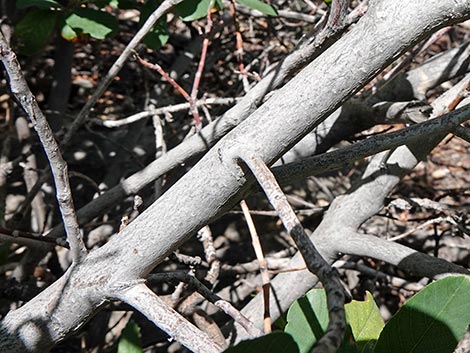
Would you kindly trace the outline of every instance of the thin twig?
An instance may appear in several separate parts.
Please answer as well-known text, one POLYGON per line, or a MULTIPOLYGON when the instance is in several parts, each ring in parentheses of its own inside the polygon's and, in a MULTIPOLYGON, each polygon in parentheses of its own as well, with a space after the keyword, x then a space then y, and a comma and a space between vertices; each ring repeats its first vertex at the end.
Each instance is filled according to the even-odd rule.
POLYGON ((247 318, 228 302, 224 300, 216 294, 211 291, 195 277, 181 271, 176 272, 152 274, 147 279, 152 282, 168 282, 177 281, 186 283, 204 297, 204 298, 218 307, 231 317, 243 327, 244 327, 249 334, 254 337, 261 336, 263 333, 247 318))
POLYGON ((86 256, 87 251, 81 235, 74 207, 69 181, 67 169, 67 165, 62 156, 58 145, 54 138, 53 133, 35 98, 30 90, 24 77, 19 63, 14 53, 9 47, 2 34, 0 32, 0 58, 4 65, 8 76, 11 90, 14 95, 31 121, 38 135, 49 161, 56 187, 56 195, 70 246, 74 263, 80 262, 86 256))
POLYGON ((414 233, 419 230, 427 227, 428 225, 433 224, 437 224, 450 219, 450 217, 438 217, 429 220, 421 224, 416 227, 405 232, 401 234, 387 239, 389 241, 396 241, 404 238, 414 233))
POLYGON ((135 56, 142 65, 152 70, 156 71, 174 88, 178 91, 189 104, 191 113, 192 113, 195 123, 197 127, 201 125, 201 121, 195 104, 195 100, 187 93, 185 89, 176 82, 161 66, 157 64, 153 64, 143 59, 134 51, 135 56))
POLYGON ((211 15, 215 0, 210 0, 207 11, 207 22, 205 28, 204 38, 203 40, 200 59, 198 65, 197 71, 195 75, 193 84, 191 92, 191 100, 189 101, 191 104, 191 111, 195 120, 197 130, 201 129, 201 121, 198 110, 196 105, 199 86, 202 75, 204 69, 209 43, 209 36, 212 29, 213 22, 211 15))
MULTIPOLYGON (((299 215, 306 216, 320 215, 320 214, 324 213, 325 209, 326 208, 319 207, 318 208, 306 209, 294 210, 295 213, 299 215)), ((276 211, 251 210, 248 212, 252 215, 271 217, 278 217, 276 211)), ((227 213, 231 214, 243 214, 243 211, 233 210, 232 210, 227 213)))
POLYGON ((68 145, 75 133, 87 118, 91 110, 97 101, 101 96, 112 81, 117 75, 122 68, 125 62, 129 57, 137 46, 160 18, 170 9, 177 4, 184 0, 165 0, 148 18, 141 28, 136 34, 102 80, 91 97, 90 97, 77 116, 62 140, 62 145, 68 145))
POLYGON ((11 148, 11 138, 7 136, 2 143, 2 147, 0 157, 0 227, 5 226, 6 207, 7 187, 7 178, 8 174, 12 171, 13 165, 9 160, 9 156, 11 148))
MULTIPOLYGON (((323 45, 318 45, 313 41, 307 43, 290 54, 280 63, 270 70, 258 84, 252 88, 248 94, 240 100, 238 104, 225 113, 224 117, 206 126, 196 135, 172 149, 168 153, 152 163, 142 170, 125 179, 121 183, 110 190, 104 196, 94 199, 79 211, 81 221, 86 222, 95 217, 104 210, 117 202, 124 197, 138 192, 146 185, 197 154, 204 152, 218 141, 223 136, 242 121, 246 119, 262 101, 266 93, 277 88, 309 62, 315 59, 332 44, 328 41, 323 41, 323 45)), ((355 22, 361 17, 363 11, 353 12, 348 17, 348 24, 355 22)), ((55 227, 52 232, 55 236, 61 236, 63 231, 60 227, 55 227)))
MULTIPOLYGON (((258 260, 254 260, 249 262, 235 265, 221 264, 221 271, 223 275, 245 274, 247 273, 258 272, 260 269, 258 260)), ((266 265, 269 272, 271 272, 285 268, 289 262, 289 258, 285 257, 278 258, 270 257, 266 257, 266 265)), ((294 251, 290 255, 296 252, 294 251)))
MULTIPOLYGON (((197 326, 206 332, 210 332, 210 336, 220 345, 225 346, 225 339, 223 334, 220 329, 206 313, 197 307, 200 303, 204 301, 204 296, 199 292, 197 291, 192 293, 179 303, 178 308, 181 313, 185 315, 190 316, 197 326)), ((213 288, 220 274, 220 261, 217 259, 215 249, 213 243, 211 229, 207 225, 198 231, 198 239, 203 243, 205 256, 209 269, 204 278, 213 288)))
MULTIPOLYGON (((34 215, 31 224, 33 231, 42 232, 46 231, 46 206, 43 195, 41 193, 37 193, 30 203, 32 210, 32 215, 34 215)), ((31 153, 26 159, 23 175, 27 192, 29 193, 39 179, 37 169, 36 156, 31 153)), ((23 117, 18 117, 15 122, 16 129, 19 140, 23 142, 22 152, 24 153, 31 150, 31 144, 27 142, 31 135, 27 120, 23 117)))
MULTIPOLYGON (((113 128, 122 126, 137 122, 142 119, 158 115, 163 115, 168 113, 172 113, 185 110, 191 108, 190 103, 181 103, 177 104, 168 106, 149 110, 141 112, 119 120, 114 121, 108 120, 103 121, 98 119, 93 119, 93 123, 109 128, 113 128)), ((195 103, 197 107, 208 105, 230 105, 234 103, 239 99, 236 98, 208 98, 199 100, 195 103)))
MULTIPOLYGON (((167 152, 167 145, 165 140, 163 128, 163 124, 161 118, 157 115, 153 115, 152 120, 154 129, 155 141, 155 159, 159 158, 167 152)), ((154 187, 155 188, 154 195, 154 199, 158 199, 163 193, 164 178, 162 177, 155 180, 154 187)))
POLYGON ((359 263, 340 260, 334 263, 334 267, 343 269, 354 270, 362 273, 369 277, 384 280, 388 282, 391 286, 411 291, 418 291, 422 289, 424 285, 420 283, 405 281, 407 280, 394 276, 390 275, 367 266, 359 263))
POLYGON ((215 285, 220 273, 220 260, 217 258, 216 251, 213 240, 212 233, 209 226, 205 225, 198 233, 198 239, 203 245, 206 261, 210 267, 205 279, 207 281, 213 286, 215 285))
POLYGON ((312 352, 336 352, 340 345, 346 328, 344 307, 345 295, 338 273, 331 267, 321 255, 309 238, 299 220, 294 212, 272 173, 261 158, 253 155, 244 156, 239 156, 249 168, 261 186, 270 202, 277 212, 287 231, 291 236, 295 242, 302 256, 309 271, 316 275, 322 283, 326 291, 328 308, 330 318, 327 330, 317 343, 312 352))
POLYGON ((243 46, 243 39, 242 35, 240 31, 240 26, 237 18, 235 1, 234 0, 230 0, 229 5, 230 12, 232 17, 235 28, 236 50, 236 56, 238 64, 238 66, 240 74, 244 75, 248 72, 245 69, 243 61, 243 53, 244 55, 243 46))
POLYGON ((264 332, 269 334, 272 330, 271 326, 270 309, 270 278, 267 267, 260 240, 254 223, 245 200, 241 200, 240 204, 247 223, 252 240, 252 244, 259 264, 262 281, 262 285, 264 304, 264 332))
MULTIPOLYGON (((462 89, 462 90, 458 92, 456 96, 452 101, 447 107, 447 110, 450 111, 454 110, 462 101, 464 99, 469 96, 470 92, 470 80, 468 80, 468 82, 462 89)), ((467 78, 468 79, 468 75, 467 78)))
MULTIPOLYGON (((277 12, 279 18, 292 19, 302 21, 309 23, 316 23, 319 19, 315 16, 309 15, 302 13, 297 12, 290 10, 278 10, 277 12)), ((236 4, 236 10, 243 14, 255 17, 266 17, 266 15, 259 11, 248 8, 242 5, 236 4)), ((315 12, 319 14, 319 15, 323 15, 326 11, 318 9, 319 10, 315 12)))
POLYGON ((39 234, 22 231, 9 229, 0 227, 0 233, 1 241, 4 242, 19 243, 17 244, 29 245, 33 242, 48 243, 56 245, 67 248, 69 247, 64 238, 53 238, 39 234))

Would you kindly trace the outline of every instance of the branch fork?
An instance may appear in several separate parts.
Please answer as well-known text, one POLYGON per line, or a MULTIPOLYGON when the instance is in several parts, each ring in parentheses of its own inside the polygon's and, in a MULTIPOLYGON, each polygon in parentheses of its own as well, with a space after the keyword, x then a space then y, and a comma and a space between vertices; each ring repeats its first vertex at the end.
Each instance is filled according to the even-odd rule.
POLYGON ((241 152, 238 158, 238 163, 243 162, 250 170, 253 174, 265 193, 269 201, 278 214, 286 230, 291 236, 296 244, 298 249, 302 256, 309 271, 316 275, 322 283, 326 291, 327 297, 327 302, 330 320, 325 334, 317 343, 312 352, 313 353, 331 353, 336 352, 342 342, 346 326, 344 306, 345 300, 345 292, 340 280, 338 272, 330 266, 318 251, 307 235, 300 221, 293 210, 271 171, 261 157, 256 154, 241 152))
POLYGON ((222 351, 221 347, 214 343, 207 334, 199 329, 188 321, 176 311, 169 306, 149 288, 143 283, 137 283, 134 285, 126 288, 115 293, 115 297, 130 305, 139 311, 158 327, 164 331, 173 338, 192 351, 199 353, 218 353, 222 351))

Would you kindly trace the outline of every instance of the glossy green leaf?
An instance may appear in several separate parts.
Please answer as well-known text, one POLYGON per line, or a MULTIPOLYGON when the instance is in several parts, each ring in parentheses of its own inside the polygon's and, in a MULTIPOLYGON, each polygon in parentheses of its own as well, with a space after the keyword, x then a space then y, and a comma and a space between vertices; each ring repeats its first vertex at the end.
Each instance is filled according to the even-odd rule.
MULTIPOLYGON (((186 0, 176 5, 176 11, 183 21, 191 21, 199 19, 207 16, 208 9, 211 2, 211 0, 186 0)), ((216 7, 221 8, 221 2, 217 0, 214 3, 216 7)))
POLYGON ((358 352, 366 352, 375 346, 375 344, 383 328, 384 324, 378 308, 371 293, 367 292, 367 297, 365 301, 358 301, 354 300, 345 305, 346 316, 348 324, 351 328, 353 336, 358 348, 358 352))
POLYGON ((278 14, 275 8, 268 4, 260 0, 235 0, 239 3, 250 8, 257 10, 264 14, 271 16, 278 16, 278 14))
POLYGON ((407 301, 404 305, 383 329, 375 348, 375 353, 393 353, 397 352, 404 353, 451 353, 464 334, 470 323, 470 278, 462 276, 444 278, 431 284, 407 301))
POLYGON ((17 8, 21 9, 29 7, 36 7, 40 9, 58 9, 62 8, 62 4, 61 6, 57 1, 53 0, 17 0, 16 5, 17 8))
POLYGON ((288 311, 285 332, 291 335, 299 347, 299 353, 305 353, 310 352, 313 346, 324 333, 328 324, 328 312, 326 304, 326 295, 324 290, 317 289, 313 289, 304 296, 293 303, 288 311))
POLYGON ((46 10, 35 10, 26 14, 26 16, 16 25, 16 33, 19 44, 19 51, 24 54, 29 55, 36 53, 44 46, 54 29, 57 18, 57 13, 46 10))
POLYGON ((117 353, 141 353, 143 352, 141 340, 140 327, 132 320, 130 320, 123 331, 119 340, 118 346, 117 353))
POLYGON ((106 12, 87 8, 80 8, 75 11, 66 18, 65 22, 77 35, 82 34, 88 34, 92 37, 98 39, 104 39, 113 36, 118 28, 118 23, 116 18, 112 15, 106 12))
POLYGON ((243 341, 237 345, 228 349, 223 352, 225 353, 299 353, 297 345, 291 336, 288 334, 280 332, 275 332, 268 335, 254 339, 250 340, 243 341))

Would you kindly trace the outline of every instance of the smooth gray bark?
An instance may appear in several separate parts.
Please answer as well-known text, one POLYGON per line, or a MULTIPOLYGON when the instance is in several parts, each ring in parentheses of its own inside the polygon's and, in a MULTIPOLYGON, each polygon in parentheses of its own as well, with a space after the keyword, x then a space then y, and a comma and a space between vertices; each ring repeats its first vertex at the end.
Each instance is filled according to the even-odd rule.
POLYGON ((18 310, 10 312, 0 324, 0 352, 44 352, 86 322, 106 300, 115 297, 117 287, 125 286, 146 275, 172 251, 203 226, 236 204, 253 181, 249 173, 239 167, 234 159, 243 151, 255 153, 270 165, 399 55, 412 45, 437 28, 467 19, 470 15, 470 2, 462 0, 437 0, 425 1, 377 0, 372 3, 367 15, 348 33, 275 94, 251 116, 214 146, 201 161, 165 194, 132 223, 101 248, 90 253, 82 262, 66 275, 18 310))
MULTIPOLYGON (((434 278, 438 278, 448 273, 458 273, 469 274, 468 270, 402 245, 360 232, 360 225, 381 210, 384 205, 384 200, 401 179, 405 175, 415 167, 441 140, 446 134, 443 130, 424 133, 425 138, 409 141, 406 145, 398 147, 390 156, 385 169, 380 165, 388 152, 379 153, 370 162, 361 180, 346 194, 335 199, 320 224, 311 235, 311 239, 317 243, 320 252, 331 264, 335 261, 340 253, 375 258, 396 266, 411 275, 434 278)), ((318 283, 318 278, 305 271, 280 273, 271 282, 271 287, 278 300, 271 302, 271 317, 276 320, 293 302, 318 283), (284 283, 291 283, 287 287, 284 283)), ((432 103, 435 112, 443 112, 456 95, 468 84, 468 74, 464 79, 432 103)), ((260 328, 263 302, 262 296, 258 295, 241 311, 260 328)), ((249 338, 239 326, 231 323, 224 328, 230 332, 235 342, 249 338)), ((470 99, 467 98, 459 104, 464 107, 450 114, 467 119, 470 109, 470 99)), ((287 267, 294 268, 303 266, 302 257, 296 253, 287 267)), ((426 123, 437 123, 439 118, 426 123)))

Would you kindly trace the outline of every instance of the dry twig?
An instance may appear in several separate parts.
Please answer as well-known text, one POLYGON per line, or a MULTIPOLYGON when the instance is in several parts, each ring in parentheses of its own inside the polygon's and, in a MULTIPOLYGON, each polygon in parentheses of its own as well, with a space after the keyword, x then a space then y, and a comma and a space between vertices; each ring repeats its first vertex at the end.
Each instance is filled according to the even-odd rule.
POLYGON ((23 74, 19 63, 14 53, 9 47, 2 33, 0 33, 0 59, 3 63, 8 75, 10 86, 12 92, 32 123, 38 135, 47 156, 51 169, 56 187, 56 195, 67 235, 67 239, 70 245, 73 261, 76 263, 80 262, 86 255, 87 251, 81 235, 73 204, 67 169, 67 165, 63 158, 58 145, 54 138, 53 133, 45 117, 39 107, 35 98, 29 88, 23 74))

